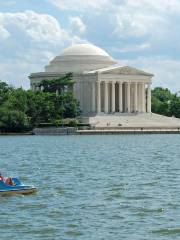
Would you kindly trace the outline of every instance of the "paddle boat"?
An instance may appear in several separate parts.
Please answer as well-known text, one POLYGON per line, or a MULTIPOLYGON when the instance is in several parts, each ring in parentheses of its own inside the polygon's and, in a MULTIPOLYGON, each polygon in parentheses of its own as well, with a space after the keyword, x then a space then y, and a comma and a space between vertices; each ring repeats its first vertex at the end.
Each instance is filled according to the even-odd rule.
POLYGON ((22 184, 18 178, 11 178, 12 182, 12 185, 5 183, 7 182, 1 181, 0 182, 0 196, 6 195, 17 194, 21 194, 26 195, 24 194, 29 194, 33 193, 37 191, 37 188, 32 185, 26 185, 22 184))

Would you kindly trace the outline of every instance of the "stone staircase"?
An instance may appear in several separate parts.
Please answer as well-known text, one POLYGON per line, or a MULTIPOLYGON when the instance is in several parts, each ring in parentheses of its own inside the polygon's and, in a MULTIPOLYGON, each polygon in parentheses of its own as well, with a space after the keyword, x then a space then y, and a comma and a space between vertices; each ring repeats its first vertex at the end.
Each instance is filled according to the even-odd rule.
POLYGON ((96 128, 103 127, 110 128, 115 127, 124 128, 122 127, 129 128, 176 128, 180 128, 180 119, 179 119, 172 117, 168 117, 152 113, 127 114, 128 113, 116 114, 118 113, 110 115, 109 114, 105 114, 97 115, 93 117, 89 117, 88 120, 91 125, 96 128))

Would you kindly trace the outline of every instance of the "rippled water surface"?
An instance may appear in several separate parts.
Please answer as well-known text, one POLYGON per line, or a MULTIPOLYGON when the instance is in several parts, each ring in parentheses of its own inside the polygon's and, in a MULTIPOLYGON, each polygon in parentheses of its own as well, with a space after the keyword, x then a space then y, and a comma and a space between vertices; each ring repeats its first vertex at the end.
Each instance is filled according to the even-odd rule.
POLYGON ((110 136, 6 136, 0 137, 0 168, 4 174, 20 177, 24 183, 31 183, 38 187, 39 191, 35 195, 3 197, 0 198, 0 238, 4 240, 21 239, 25 240, 32 239, 54 240, 58 239, 109 240, 118 239, 139 240, 180 239, 180 135, 130 135, 110 136))

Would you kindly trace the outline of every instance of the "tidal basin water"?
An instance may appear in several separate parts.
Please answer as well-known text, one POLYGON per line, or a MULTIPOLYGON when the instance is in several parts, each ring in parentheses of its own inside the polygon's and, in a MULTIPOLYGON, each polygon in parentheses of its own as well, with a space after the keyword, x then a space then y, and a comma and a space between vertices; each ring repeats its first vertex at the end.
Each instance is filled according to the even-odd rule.
POLYGON ((71 240, 107 240, 127 239, 140 240, 171 240, 180 239, 180 135, 109 135, 103 136, 0 136, 0 169, 5 174, 19 177, 26 184, 31 183, 38 187, 39 191, 35 195, 23 196, 0 197, 0 237, 4 240, 30 239, 71 240))

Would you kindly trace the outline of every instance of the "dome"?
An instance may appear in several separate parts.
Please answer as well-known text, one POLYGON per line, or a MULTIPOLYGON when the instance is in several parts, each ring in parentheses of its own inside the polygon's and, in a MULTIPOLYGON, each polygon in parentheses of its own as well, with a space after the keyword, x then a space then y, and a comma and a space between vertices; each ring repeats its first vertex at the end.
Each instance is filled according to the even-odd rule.
POLYGON ((62 52, 62 56, 74 56, 85 55, 92 56, 90 55, 99 56, 106 56, 110 57, 108 53, 102 49, 94 45, 90 44, 76 44, 74 45, 73 45, 63 50, 65 51, 62 52))
POLYGON ((100 48, 94 45, 90 44, 75 44, 63 50, 61 54, 57 56, 45 67, 45 71, 48 72, 53 72, 64 73, 69 72, 78 73, 82 73, 86 71, 90 71, 99 69, 111 66, 115 64, 116 64, 116 62, 107 52, 100 48))

